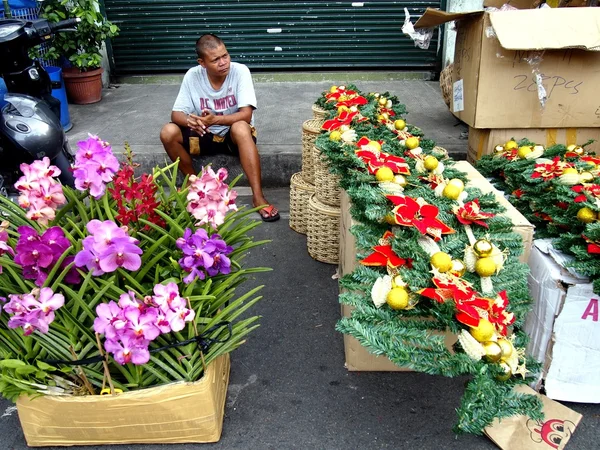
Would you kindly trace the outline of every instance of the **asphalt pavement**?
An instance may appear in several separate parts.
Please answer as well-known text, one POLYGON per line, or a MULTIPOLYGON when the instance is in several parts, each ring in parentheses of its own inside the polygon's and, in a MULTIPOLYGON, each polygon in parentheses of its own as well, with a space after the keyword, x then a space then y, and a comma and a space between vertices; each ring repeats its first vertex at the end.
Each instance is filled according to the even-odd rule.
MULTIPOLYGON (((246 344, 233 353, 222 438, 217 444, 206 444, 206 448, 223 449, 441 449, 474 450, 497 448, 487 437, 468 435, 455 436, 452 430, 466 378, 448 378, 411 372, 348 372, 344 366, 343 336, 333 328, 340 317, 336 266, 315 261, 307 252, 306 237, 289 228, 289 177, 301 167, 301 123, 311 117, 311 105, 324 89, 347 80, 316 82, 256 82, 259 105, 256 117, 267 198, 279 207, 282 217, 280 221, 261 225, 255 230, 256 239, 272 239, 271 243, 253 250, 247 259, 247 265, 272 267, 274 271, 258 274, 242 290, 263 284, 263 298, 252 311, 262 316, 260 328, 251 334, 246 344)), ((160 126, 166 122, 178 88, 176 84, 116 84, 105 90, 103 101, 93 105, 69 107, 74 127, 68 134, 72 144, 91 132, 112 143, 115 150, 127 140, 145 166, 165 161, 158 137, 160 126)), ((366 81, 355 83, 364 91, 390 91, 406 103, 409 111, 408 121, 416 124, 459 159, 466 155, 465 126, 457 122, 443 104, 437 83, 421 80, 366 81)), ((584 416, 567 447, 571 449, 597 449, 600 441, 600 405, 564 403, 584 416)), ((9 402, 0 399, 0 449, 26 449, 16 412, 9 402)), ((126 446, 131 450, 186 449, 199 448, 198 444, 126 446)), ((241 188, 238 204, 249 204, 248 189, 241 188)), ((233 173, 240 168, 227 161, 233 173)), ((90 448, 124 448, 119 446, 94 447, 90 448)))

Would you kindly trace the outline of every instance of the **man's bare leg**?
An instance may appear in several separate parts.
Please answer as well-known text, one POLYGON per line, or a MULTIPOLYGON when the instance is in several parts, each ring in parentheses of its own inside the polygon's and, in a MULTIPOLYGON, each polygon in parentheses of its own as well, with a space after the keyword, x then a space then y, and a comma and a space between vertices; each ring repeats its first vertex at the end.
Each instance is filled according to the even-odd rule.
MULTIPOLYGON (((264 196, 262 189, 261 176, 261 170, 260 159, 256 145, 252 137, 250 125, 245 122, 241 121, 233 124, 230 129, 232 140, 239 150, 240 158, 240 162, 252 190, 252 200, 254 206, 268 205, 269 203, 264 196)), ((275 216, 278 210, 274 207, 269 216, 275 216)))
POLYGON ((160 135, 160 139, 168 155, 173 162, 179 158, 179 170, 185 175, 189 175, 196 174, 193 166, 192 159, 190 155, 183 146, 183 138, 181 130, 176 124, 168 123, 161 130, 160 135))

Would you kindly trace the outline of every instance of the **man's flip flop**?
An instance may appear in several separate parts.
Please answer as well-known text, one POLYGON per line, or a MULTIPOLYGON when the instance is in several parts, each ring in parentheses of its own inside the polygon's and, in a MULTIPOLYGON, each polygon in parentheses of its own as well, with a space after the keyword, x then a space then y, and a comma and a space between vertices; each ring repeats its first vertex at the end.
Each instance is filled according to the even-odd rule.
POLYGON ((264 222, 272 222, 276 221, 280 219, 280 216, 278 212, 273 213, 274 209, 275 209, 274 205, 268 205, 268 206, 259 211, 258 212, 264 222))

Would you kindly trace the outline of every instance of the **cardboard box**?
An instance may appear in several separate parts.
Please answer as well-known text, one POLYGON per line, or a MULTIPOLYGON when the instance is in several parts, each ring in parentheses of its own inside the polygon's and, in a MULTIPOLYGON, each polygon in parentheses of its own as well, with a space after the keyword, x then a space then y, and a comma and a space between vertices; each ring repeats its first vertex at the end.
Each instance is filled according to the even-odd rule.
MULTIPOLYGON (((526 218, 509 203, 472 165, 465 161, 458 161, 455 166, 459 170, 467 173, 471 183, 476 183, 478 188, 484 193, 494 192, 499 201, 507 210, 506 215, 510 217, 514 226, 513 230, 523 237, 524 253, 519 259, 523 262, 527 262, 533 238, 534 226, 529 223, 526 218)), ((406 371, 410 369, 400 367, 391 362, 387 357, 374 355, 361 345, 358 340, 351 336, 344 334, 344 345, 346 361, 346 368, 351 371, 406 371)), ((352 272, 358 265, 355 239, 349 229, 356 224, 350 214, 350 200, 346 192, 342 191, 340 197, 340 207, 341 211, 340 222, 340 240, 339 273, 340 277, 352 272)), ((446 347, 450 349, 456 340, 456 335, 445 333, 446 347)), ((353 308, 347 305, 341 305, 341 312, 343 317, 349 317, 353 308)))
POLYGON ((183 443, 200 443, 217 442, 221 435, 230 364, 229 354, 217 358, 208 366, 204 378, 194 383, 174 383, 163 386, 118 394, 114 396, 49 396, 33 397, 21 396, 17 402, 17 409, 27 445, 31 447, 120 444, 183 443))
POLYGON ((568 272, 557 263, 565 256, 549 248, 547 240, 536 240, 529 261, 530 270, 529 287, 534 302, 532 310, 526 319, 525 330, 530 335, 530 342, 527 349, 529 354, 544 364, 540 379, 534 387, 539 390, 544 382, 547 397, 558 400, 587 403, 600 403, 600 297, 594 293, 588 279, 568 272))
POLYGON ((475 128, 545 128, 600 127, 600 102, 597 92, 597 81, 600 65, 600 8, 548 8, 507 11, 450 13, 428 8, 414 28, 430 28, 452 20, 457 20, 457 34, 452 78, 453 88, 451 111, 460 119, 475 128))
POLYGON ((469 132, 467 160, 473 164, 485 155, 493 154, 494 148, 498 145, 502 145, 509 140, 514 138, 518 141, 524 138, 547 147, 557 144, 572 145, 570 144, 582 145, 592 139, 596 141, 586 147, 586 150, 600 155, 600 128, 558 128, 538 129, 534 128, 526 129, 478 129, 469 127, 469 132))

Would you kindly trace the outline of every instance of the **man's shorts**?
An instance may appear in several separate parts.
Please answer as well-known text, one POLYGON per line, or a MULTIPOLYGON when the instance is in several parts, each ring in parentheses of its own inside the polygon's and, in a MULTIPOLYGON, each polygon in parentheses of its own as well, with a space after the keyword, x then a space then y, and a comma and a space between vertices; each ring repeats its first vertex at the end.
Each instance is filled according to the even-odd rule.
MULTIPOLYGON (((196 132, 187 127, 183 127, 178 125, 182 133, 183 139, 183 145, 186 151, 192 155, 212 155, 222 153, 239 156, 239 150, 233 141, 231 135, 230 130, 223 136, 215 135, 209 132, 201 136, 196 132)), ((251 125, 251 131, 254 142, 257 143, 257 133, 255 128, 251 125)))

